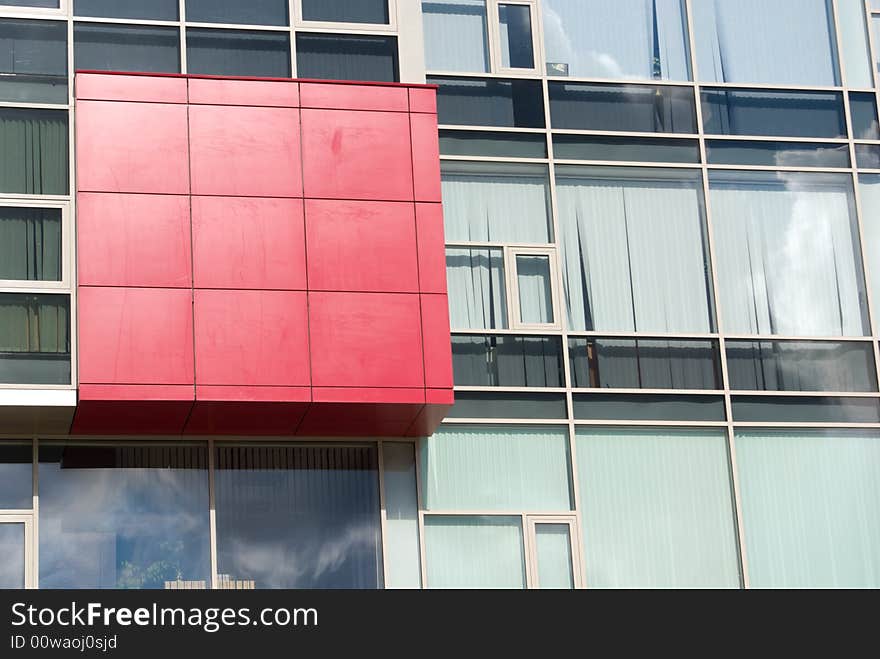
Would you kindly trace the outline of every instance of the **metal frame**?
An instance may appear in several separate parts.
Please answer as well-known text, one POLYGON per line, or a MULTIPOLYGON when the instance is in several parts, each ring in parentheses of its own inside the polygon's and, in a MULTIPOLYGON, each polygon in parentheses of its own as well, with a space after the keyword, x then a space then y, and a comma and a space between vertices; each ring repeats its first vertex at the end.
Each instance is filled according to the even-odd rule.
POLYGON ((499 74, 532 74, 539 73, 541 69, 541 54, 538 47, 538 11, 537 0, 488 0, 487 7, 490 49, 493 71, 499 74), (534 61, 532 68, 503 67, 503 59, 500 11, 502 5, 524 6, 529 8, 531 33, 531 43, 534 61))
POLYGON ((66 292, 71 289, 71 276, 72 264, 70 203, 66 201, 56 201, 39 199, 11 198, 0 198, 0 207, 43 209, 59 209, 61 213, 62 230, 61 235, 61 281, 38 280, 34 281, 22 280, 0 280, 0 292, 22 293, 53 293, 66 292))
POLYGON ((527 526, 527 548, 528 583, 530 589, 540 589, 539 572, 540 559, 537 544, 536 535, 537 531, 536 527, 542 525, 564 525, 568 527, 571 562, 570 566, 573 589, 583 588, 583 580, 580 567, 582 562, 580 555, 581 540, 576 516, 572 514, 567 516, 526 515, 525 519, 527 526))

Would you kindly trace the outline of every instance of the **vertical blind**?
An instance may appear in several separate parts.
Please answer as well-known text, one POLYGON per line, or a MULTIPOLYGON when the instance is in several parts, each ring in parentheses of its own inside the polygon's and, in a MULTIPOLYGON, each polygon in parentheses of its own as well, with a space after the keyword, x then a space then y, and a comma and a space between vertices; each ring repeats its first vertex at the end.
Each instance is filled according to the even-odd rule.
POLYGON ((679 332, 709 333, 712 329, 708 289, 701 191, 698 181, 669 174, 643 172, 623 179, 624 171, 567 169, 559 168, 558 195, 564 286, 570 328, 575 330, 679 332))
POLYGON ((507 329, 507 310, 506 291, 502 249, 455 249, 449 248, 447 252, 447 272, 451 327, 455 329, 507 329))
POLYGON ((1 108, 0 113, 0 192, 28 194, 61 195, 69 194, 68 175, 68 120, 66 111, 7 108, 1 108))
POLYGON ((47 281, 60 281, 62 269, 62 218, 60 209, 45 209, 21 207, 0 207, 0 280, 47 281))
POLYGON ((872 294, 872 303, 874 310, 874 327, 880 327, 877 318, 880 302, 880 175, 871 175, 859 174, 859 180, 860 196, 862 208, 862 237, 864 250, 867 257, 867 268, 872 294))
POLYGON ((422 4, 424 27, 426 66, 427 70, 457 72, 488 72, 490 67, 488 40, 487 7, 485 0, 424 0, 422 4))
POLYGON ((39 295, 2 293, 0 297, 0 352, 25 353, 70 353, 70 348, 70 304, 68 295, 39 295))

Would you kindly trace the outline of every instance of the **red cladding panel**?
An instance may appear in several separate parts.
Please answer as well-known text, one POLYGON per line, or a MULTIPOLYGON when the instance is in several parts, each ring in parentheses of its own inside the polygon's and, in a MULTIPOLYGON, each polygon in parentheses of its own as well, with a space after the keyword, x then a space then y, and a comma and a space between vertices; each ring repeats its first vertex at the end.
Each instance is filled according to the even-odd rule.
POLYGON ((418 266, 414 207, 412 203, 320 200, 306 200, 306 227, 308 250, 309 286, 310 290, 398 292, 419 292, 418 266))
POLYGON ((410 111, 416 113, 424 113, 437 114, 436 94, 436 90, 427 88, 410 88, 409 93, 410 111))
POLYGON ((447 294, 447 284, 445 254, 445 241, 442 206, 438 204, 427 204, 421 203, 416 205, 417 230, 418 238, 418 254, 421 292, 447 294))
POLYGON ((306 290, 306 259, 302 200, 235 197, 192 197, 192 219, 194 270, 195 288, 306 290))
POLYGON ((421 309, 423 332, 426 386, 430 388, 453 388, 453 372, 452 367, 451 344, 449 332, 449 316, 447 295, 421 295, 421 309))
POLYGON ((166 77, 111 75, 102 74, 77 74, 75 84, 77 100, 104 100, 186 104, 187 100, 187 82, 184 78, 166 77))
POLYGON ((209 79, 194 78, 189 80, 189 103, 194 104, 282 107, 299 107, 299 84, 294 82, 239 80, 209 79))
MULTIPOLYGON (((83 391, 89 387, 83 386, 80 392, 80 399, 71 429, 72 434, 117 435, 181 435, 193 405, 192 400, 154 400, 144 397, 132 400, 112 399, 121 392, 106 392, 101 395, 105 398, 92 400, 84 398, 83 391)), ((190 396, 193 390, 189 386, 190 396)))
POLYGON ((91 384, 138 384, 149 385, 194 384, 192 333, 192 292, 187 289, 101 288, 81 287, 78 292, 79 334, 79 382, 91 384))
POLYGON ((365 404, 349 402, 339 403, 325 403, 313 405, 306 414, 296 434, 300 436, 370 436, 374 437, 403 436, 413 424, 424 407, 422 403, 410 404, 399 401, 391 403, 365 404))
POLYGON ((77 198, 78 279, 81 286, 114 286, 187 288, 192 287, 189 196, 122 194, 80 193, 77 198))
POLYGON ((151 193, 156 194, 189 194, 189 179, 187 125, 187 107, 183 105, 86 101, 78 101, 76 119, 77 149, 77 182, 79 191, 151 193))
POLYGON ((195 307, 196 382, 200 385, 287 386, 309 386, 309 348, 306 292, 260 291, 195 290, 195 307))
POLYGON ((323 198, 393 201, 413 200, 412 173, 412 159, 409 132, 409 115, 402 113, 303 109, 302 113, 303 133, 304 187, 306 197, 323 198))
POLYGON ((295 109, 219 106, 190 106, 190 137, 192 190, 195 195, 286 197, 302 197, 299 118, 299 111, 295 109))
POLYGON ((415 197, 416 201, 437 202, 442 201, 441 192, 441 185, 439 151, 439 137, 436 116, 427 114, 410 114, 412 134, 413 165, 415 197))
MULTIPOLYGON (((312 379, 314 387, 424 387, 419 302, 418 295, 377 293, 371 294, 310 292, 309 297, 309 314, 312 345, 312 379)), ((389 403, 394 401, 394 391, 388 391, 389 403)))
POLYGON ((307 108, 341 109, 352 110, 373 110, 403 112, 408 112, 408 104, 407 89, 400 87, 391 87, 360 85, 307 83, 301 83, 301 90, 302 107, 307 108))

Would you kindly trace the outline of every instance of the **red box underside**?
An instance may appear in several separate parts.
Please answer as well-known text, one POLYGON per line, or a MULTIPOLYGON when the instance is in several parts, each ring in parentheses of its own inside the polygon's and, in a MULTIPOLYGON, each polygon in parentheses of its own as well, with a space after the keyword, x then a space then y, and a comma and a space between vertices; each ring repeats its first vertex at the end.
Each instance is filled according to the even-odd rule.
POLYGON ((433 433, 454 400, 445 276, 435 90, 419 86, 79 73, 76 80, 77 100, 79 403, 71 431, 75 434, 402 437, 433 433))

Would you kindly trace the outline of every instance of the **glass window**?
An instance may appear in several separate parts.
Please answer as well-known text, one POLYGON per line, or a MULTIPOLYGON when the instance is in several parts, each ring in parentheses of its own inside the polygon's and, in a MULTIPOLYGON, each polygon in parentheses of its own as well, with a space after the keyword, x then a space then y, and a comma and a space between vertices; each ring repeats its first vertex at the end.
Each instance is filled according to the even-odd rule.
POLYGON ((177 21, 179 17, 179 0, 151 0, 147 3, 143 0, 73 0, 75 16, 130 19, 139 19, 177 21))
POLYGON ((50 8, 58 8, 60 5, 60 0, 0 0, 0 5, 4 6, 25 7, 50 8))
POLYGON ((0 108, 0 192, 28 194, 65 195, 69 193, 68 172, 68 116, 66 111, 16 108, 0 108))
POLYGON ((481 73, 490 71, 490 62, 486 0, 423 0, 422 5, 425 44, 426 66, 427 70, 455 72, 470 72, 481 73))
POLYGON ((512 4, 498 4, 500 32, 501 64, 502 68, 534 69, 535 65, 532 33, 531 14, 531 9, 530 5, 512 4))
POLYGON ((710 172, 710 194, 715 241, 725 247, 717 252, 717 272, 721 311, 725 331, 738 334, 798 336, 863 336, 866 329, 865 288, 856 227, 852 183, 848 175, 771 172, 710 172))
POLYGON ((553 324, 555 319, 553 306, 551 260, 550 255, 528 254, 515 254, 516 277, 518 298, 519 323, 523 325, 540 325, 553 324))
POLYGON ((497 510, 568 511, 570 507, 568 428, 508 426, 453 426, 439 429, 432 437, 423 440, 421 452, 423 483, 423 502, 426 510, 497 510))
POLYGON ((880 140, 880 126, 878 126, 878 119, 876 97, 874 93, 854 93, 849 93, 852 127, 852 135, 854 139, 873 140, 880 140))
POLYGON ((863 0, 837 0, 837 9, 838 25, 841 35, 840 47, 844 65, 847 85, 851 87, 864 88, 873 87, 870 52, 866 22, 865 7, 863 0))
MULTIPOLYGON (((871 26, 874 44, 880 43, 880 16, 876 15, 872 15, 871 26)), ((875 64, 879 72, 880 70, 880 49, 875 47, 875 64)))
POLYGON ((58 208, 49 209, 25 207, 0 206, 0 280, 37 281, 62 281, 62 211, 58 208))
POLYGON ((701 93, 705 133, 709 134, 726 135, 828 138, 845 138, 847 134, 843 98, 841 92, 789 91, 762 91, 719 89, 704 90, 701 93))
POLYGON ((373 446, 292 446, 244 447, 222 446, 217 448, 216 473, 217 561, 221 581, 244 582, 246 588, 377 588, 382 586, 382 558, 377 448, 373 446))
POLYGON ((727 340, 726 347, 730 385, 733 390, 864 392, 877 391, 875 364, 873 349, 870 343, 843 342, 735 341, 727 340))
POLYGON ((543 134, 515 133, 500 133, 484 131, 441 130, 439 134, 440 142, 440 154, 445 155, 455 155, 506 158, 547 158, 547 145, 546 138, 543 134))
POLYGON ((726 434, 715 430, 582 428, 577 430, 576 445, 583 529, 583 545, 589 585, 593 588, 737 588, 740 584, 738 549, 726 434))
POLYGON ((239 24, 244 25, 266 25, 285 26, 289 24, 288 17, 288 0, 249 0, 245 2, 238 0, 186 0, 186 19, 190 22, 239 24))
POLYGON ((683 0, 616 0, 610 3, 605 0, 544 0, 542 4, 544 32, 548 75, 626 79, 690 80, 688 39, 683 0))
POLYGON ((644 421, 726 421, 726 415, 723 397, 704 395, 662 395, 640 394, 629 395, 613 394, 576 394, 573 398, 573 408, 575 419, 619 421, 627 420, 644 421))
POLYGON ((880 169, 880 145, 870 144, 856 144, 855 147, 857 166, 862 169, 880 169))
POLYGON ((560 337, 513 336, 505 335, 487 336, 457 335, 452 337, 452 347, 455 384, 460 386, 537 387, 564 387, 563 357, 560 337))
MULTIPOLYGON (((880 175, 872 174, 859 174, 860 199, 862 208, 862 239, 864 251, 866 255, 868 272, 870 279, 872 298, 873 318, 875 327, 880 327, 877 316, 880 311, 880 175)), ((875 167, 880 168, 880 154, 879 152, 875 167)))
POLYGON ((3 557, 3 562, 0 566, 0 589, 21 589, 25 588, 26 558, 25 523, 4 523, 0 520, 0 553, 3 557))
POLYGON ((524 244, 544 244, 552 242, 549 177, 547 167, 543 165, 444 162, 442 169, 442 193, 444 205, 445 233, 447 242, 465 241, 470 242, 502 242, 524 244))
POLYGON ((522 523, 520 517, 432 516, 425 516, 425 529, 427 584, 428 588, 505 589, 522 589, 526 586, 522 523))
POLYGON ((211 75, 273 77, 290 77, 290 44, 288 35, 265 31, 251 31, 196 29, 187 29, 187 66, 190 73, 211 75))
POLYGON ((0 384, 26 384, 71 385, 70 344, 70 297, 66 295, 33 295, 21 293, 0 293, 0 384))
POLYGON ((74 27, 74 52, 75 66, 77 70, 93 70, 178 73, 180 69, 179 30, 175 27, 112 25, 77 23, 74 27))
POLYGON ((297 76, 304 78, 365 81, 395 82, 399 80, 397 41, 395 37, 356 35, 339 35, 298 33, 296 37, 297 65, 297 76))
POLYGON ((191 445, 133 444, 114 446, 104 444, 84 445, 42 443, 39 452, 39 484, 40 506, 39 525, 40 587, 53 589, 68 588, 157 589, 180 587, 202 589, 210 587, 211 575, 207 454, 205 447, 191 445))
POLYGON ((302 0, 302 18, 306 21, 316 21, 350 23, 389 24, 389 17, 388 0, 302 0))
POLYGON ((743 523, 751 587, 757 588, 880 588, 880 554, 875 550, 880 542, 880 517, 876 513, 880 505, 880 440, 873 432, 788 430, 772 431, 738 432, 735 440, 743 523))
POLYGON ((873 398, 819 397, 781 397, 733 396, 732 401, 732 416, 735 421, 759 423, 776 423, 780 422, 801 423, 880 423, 880 402, 873 398))
POLYGON ((614 161, 641 162, 690 163, 695 164, 702 162, 698 140, 643 137, 617 137, 553 134, 554 158, 560 160, 614 161))
POLYGON ((487 249, 447 248, 446 253, 450 311, 450 326, 455 329, 506 329, 508 325, 507 320, 507 300, 503 253, 501 249, 487 249))
POLYGON ((713 329, 704 220, 702 185, 698 173, 685 170, 557 167, 558 211, 562 252, 563 284, 570 328, 576 330, 710 333, 713 329))
POLYGON ((849 148, 847 144, 830 144, 814 143, 716 140, 708 140, 706 144, 707 152, 707 160, 710 164, 785 167, 850 168, 849 148))
POLYGON ((542 83, 536 80, 523 80, 444 78, 429 78, 427 83, 440 85, 437 93, 438 119, 440 124, 529 128, 544 128, 545 124, 542 83))
POLYGON ((9 19, 1 19, 0 24, 0 75, 2 79, 0 86, 0 100, 16 102, 43 103, 67 103, 67 24, 60 21, 40 21, 9 19))
POLYGON ((388 571, 385 577, 385 587, 390 588, 421 588, 421 572, 419 526, 419 506, 417 498, 417 485, 414 444, 399 442, 383 442, 382 449, 384 468, 385 507, 386 515, 384 552, 388 571))
POLYGON ((571 544, 571 528, 569 524, 539 523, 534 526, 538 584, 541 589, 562 589, 571 590, 575 587, 573 570, 571 544))
POLYGON ((665 86, 571 83, 554 83, 550 82, 549 91, 552 127, 556 129, 566 129, 694 134, 697 130, 694 97, 692 88, 665 86))
POLYGON ((33 448, 31 442, 21 442, 5 440, 0 447, 0 509, 11 510, 30 510, 33 506, 33 448))
POLYGON ((455 392, 455 404, 447 416, 453 418, 474 419, 478 418, 513 419, 567 419, 567 408, 565 395, 553 393, 467 392, 455 392))
POLYGON ((827 86, 840 85, 836 56, 836 43, 831 0, 803 0, 795 4, 788 0, 701 0, 692 4, 697 65, 700 80, 718 82, 827 86))
POLYGON ((717 342, 710 340, 686 340, 591 338, 569 338, 572 386, 576 388, 689 389, 722 389, 720 357, 717 342))

